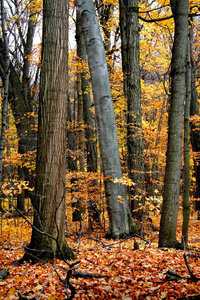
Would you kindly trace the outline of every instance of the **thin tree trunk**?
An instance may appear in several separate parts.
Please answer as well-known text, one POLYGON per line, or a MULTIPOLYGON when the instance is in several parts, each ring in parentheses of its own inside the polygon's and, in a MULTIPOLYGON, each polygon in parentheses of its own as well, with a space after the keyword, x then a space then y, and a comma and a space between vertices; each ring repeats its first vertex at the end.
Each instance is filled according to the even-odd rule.
POLYGON ((79 73, 77 73, 77 85, 76 83, 77 90, 78 108, 77 120, 78 130, 78 152, 79 164, 79 168, 81 172, 84 172, 85 168, 84 150, 85 148, 85 137, 83 123, 83 101, 82 97, 81 80, 81 74, 79 73))
MULTIPOLYGON (((11 107, 12 111, 14 117, 17 130, 17 135, 19 139, 18 146, 18 150, 20 154, 23 154, 32 151, 36 150, 36 132, 34 126, 35 120, 29 118, 28 115, 27 106, 25 102, 24 96, 22 92, 22 87, 19 76, 16 71, 11 62, 10 62, 9 85, 9 103, 11 107)), ((5 43, 0 38, 0 76, 3 77, 5 76, 4 66, 5 58, 5 43)), ((26 181, 29 181, 29 185, 32 189, 34 186, 34 176, 29 171, 27 167, 23 167, 23 171, 26 181)), ((29 193, 29 198, 30 196, 32 203, 34 198, 33 193, 29 193)))
POLYGON ((4 47, 5 51, 4 76, 3 80, 4 90, 4 94, 2 104, 2 109, 1 114, 2 118, 1 123, 1 127, 0 146, 0 184, 2 180, 3 156, 3 155, 5 144, 5 137, 7 120, 7 116, 8 98, 8 93, 9 79, 10 67, 9 69, 10 64, 9 55, 9 50, 7 34, 5 24, 5 13, 4 0, 1 0, 1 20, 2 30, 5 48, 4 47))
POLYGON ((168 141, 165 173, 163 202, 160 225, 159 240, 159 247, 181 247, 180 243, 177 241, 176 236, 177 221, 179 204, 180 186, 181 165, 182 153, 182 140, 184 107, 185 95, 185 70, 188 35, 188 16, 188 0, 178 1, 171 0, 171 5, 175 23, 175 34, 172 54, 171 75, 172 82, 171 87, 171 102, 169 116, 168 141))
POLYGON ((183 215, 182 236, 182 244, 183 246, 187 246, 188 242, 188 234, 190 215, 190 203, 189 199, 190 191, 190 153, 189 155, 190 149, 190 134, 189 119, 190 113, 191 91, 191 68, 190 49, 190 45, 189 38, 188 36, 187 55, 186 76, 186 100, 185 104, 184 121, 184 158, 183 179, 183 215))
MULTIPOLYGON (((26 42, 24 42, 23 68, 22 85, 21 83, 23 98, 25 102, 27 113, 33 111, 31 94, 30 91, 30 57, 32 50, 33 40, 35 28, 36 25, 34 19, 33 21, 34 14, 30 14, 28 23, 28 27, 26 39, 26 42)), ((22 211, 26 210, 25 209, 25 190, 22 190, 22 193, 17 195, 17 208, 22 211)), ((30 174, 27 179, 27 177, 28 173, 27 168, 22 166, 18 166, 18 179, 24 181, 22 180, 26 180, 30 179, 30 174)), ((18 144, 18 150, 19 154, 23 154, 29 151, 27 148, 24 152, 24 146, 20 141, 18 144)), ((35 121, 34 118, 27 115, 23 117, 29 118, 30 124, 34 126, 35 121)), ((26 130, 23 134, 23 135, 27 136, 27 134, 26 130)), ((32 133, 31 133, 28 138, 31 139, 32 133)), ((33 183, 30 182, 30 186, 32 187, 33 183)), ((29 141, 28 143, 30 143, 30 139, 29 141)))
POLYGON ((109 228, 108 235, 111 237, 119 237, 125 234, 130 234, 132 220, 127 200, 124 186, 118 182, 114 182, 115 179, 120 180, 122 176, 121 163, 120 164, 115 118, 110 87, 106 57, 98 21, 95 13, 93 1, 91 0, 86 1, 77 0, 76 4, 81 13, 83 31, 88 57, 91 78, 93 91, 97 128, 102 168, 104 179, 105 191, 109 216, 109 228))

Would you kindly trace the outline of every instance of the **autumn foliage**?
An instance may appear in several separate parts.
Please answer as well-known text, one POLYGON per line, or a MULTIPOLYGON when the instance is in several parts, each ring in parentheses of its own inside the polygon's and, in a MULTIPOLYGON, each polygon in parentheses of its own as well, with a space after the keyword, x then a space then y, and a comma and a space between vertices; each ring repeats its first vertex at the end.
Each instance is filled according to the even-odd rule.
MULTIPOLYGON (((145 228, 145 239, 136 238, 132 238, 122 241, 108 241, 101 237, 101 232, 95 233, 88 238, 83 229, 83 234, 77 238, 72 233, 74 224, 69 221, 67 225, 70 229, 68 239, 70 247, 75 251, 77 258, 80 262, 80 267, 73 272, 82 272, 85 274, 92 274, 96 277, 88 278, 78 277, 69 279, 76 290, 75 299, 176 299, 185 297, 191 295, 200 294, 200 281, 194 282, 191 280, 183 258, 184 251, 171 249, 158 249, 158 231, 150 230, 152 223, 145 228), (166 274, 169 269, 174 271, 186 279, 167 281, 166 274), (138 242, 139 250, 134 250, 134 243, 138 242), (98 276, 103 278, 96 278, 98 276)), ((0 264, 2 268, 8 269, 9 275, 2 281, 0 281, 0 299, 19 299, 20 295, 30 299, 36 297, 39 299, 66 299, 65 288, 60 279, 65 279, 68 265, 62 261, 56 260, 51 263, 45 264, 41 262, 34 265, 30 263, 25 263, 18 266, 17 261, 23 256, 24 248, 28 243, 31 229, 22 218, 3 218, 2 222, 0 243, 1 251, 0 264)), ((196 214, 194 214, 190 223, 190 235, 189 246, 191 250, 185 252, 187 255, 189 265, 195 276, 200 279, 199 252, 200 243, 199 238, 200 223, 196 218, 196 214)), ((159 226, 157 217, 153 219, 154 230, 159 226)), ((180 237, 182 217, 179 217, 178 231, 180 237)))
MULTIPOLYGON (((108 240, 104 238, 108 228, 108 218, 98 144, 95 122, 92 129, 94 133, 93 139, 97 148, 98 172, 86 172, 86 149, 82 151, 78 144, 80 131, 84 133, 88 125, 78 119, 78 106, 77 93, 78 75, 83 71, 89 80, 88 65, 83 60, 77 57, 74 41, 70 41, 69 54, 69 100, 71 111, 71 119, 67 123, 67 131, 73 135, 75 146, 72 150, 66 140, 67 160, 71 159, 76 165, 76 170, 66 172, 66 240, 77 257, 77 263, 73 268, 70 281, 76 292, 74 299, 120 299, 124 300, 147 299, 163 299, 172 300, 200 294, 200 218, 195 210, 194 200, 196 185, 195 169, 199 162, 199 153, 190 148, 190 194, 191 214, 188 247, 183 250, 158 248, 159 225, 163 191, 166 157, 168 126, 168 116, 170 104, 170 72, 171 52, 173 44, 174 24, 168 0, 159 0, 155 1, 139 1, 140 54, 142 121, 142 136, 144 144, 144 164, 145 190, 140 192, 145 198, 145 204, 137 209, 143 211, 145 216, 140 223, 141 234, 121 240, 108 240), (192 280, 183 257, 184 253, 196 279, 192 280), (172 270, 182 278, 167 278, 167 270, 172 270), (81 157, 85 163, 84 171, 80 170, 81 157), (91 207, 95 208, 96 215, 91 211, 91 207)), ((23 255, 25 247, 29 244, 31 235, 31 225, 33 221, 33 208, 28 193, 34 193, 34 189, 29 182, 19 176, 19 169, 26 168, 34 180, 36 165, 36 150, 20 154, 18 150, 20 136, 17 135, 17 126, 19 121, 14 118, 11 105, 9 105, 8 110, 3 167, 3 178, 1 187, 0 212, 0 298, 7 300, 24 299, 56 300, 69 298, 71 293, 70 289, 66 289, 65 282, 70 267, 66 262, 56 259, 46 264, 39 262, 33 265, 29 262, 18 264, 23 255), (18 197, 24 193, 24 212, 16 211, 18 197), (6 275, 4 279, 1 273, 4 268, 6 275)), ((129 196, 129 190, 135 183, 128 178, 129 170, 127 163, 127 106, 123 88, 123 75, 121 63, 119 27, 119 12, 118 1, 102 0, 97 10, 98 15, 101 7, 111 7, 111 13, 104 29, 112 34, 110 50, 106 51, 113 102, 115 112, 120 156, 123 174, 121 181, 129 196)), ((39 86, 37 77, 40 69, 41 42, 37 40, 33 44, 32 54, 27 57, 30 63, 30 94, 33 101, 33 111, 25 113, 22 120, 34 120, 31 129, 37 133, 37 122, 39 86)), ((35 1, 21 1, 18 7, 19 13, 8 17, 9 27, 24 32, 30 16, 39 32, 41 24, 42 0, 35 1)), ((200 28, 199 19, 191 19, 190 24, 193 34, 192 42, 194 69, 196 73, 196 82, 197 96, 200 91, 199 72, 200 28)), ((75 0, 70 0, 69 40, 75 32, 75 0)), ((23 50, 17 48, 11 54, 21 83, 22 57, 17 57, 23 50)), ((178 218, 177 237, 181 242, 182 214, 182 198, 180 194, 180 206, 178 218)), ((190 14, 199 14, 199 2, 190 0, 190 14)), ((190 116, 190 124, 194 125, 193 130, 199 130, 200 116, 190 116)), ((90 109, 94 121, 95 117, 91 86, 87 86, 91 96, 92 105, 90 109)), ((106 31, 102 30, 104 39, 106 31)), ((183 180, 181 177, 181 192, 183 180)), ((0 87, 3 92, 2 82, 0 87)))

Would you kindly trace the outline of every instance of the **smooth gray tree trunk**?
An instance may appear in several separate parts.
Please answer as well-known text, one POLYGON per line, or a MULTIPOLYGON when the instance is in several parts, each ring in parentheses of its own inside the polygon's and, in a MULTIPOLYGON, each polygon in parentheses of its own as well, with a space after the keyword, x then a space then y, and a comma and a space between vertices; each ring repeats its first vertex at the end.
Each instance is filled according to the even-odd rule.
POLYGON ((164 186, 163 204, 161 216, 159 238, 159 247, 179 247, 180 245, 176 238, 177 219, 178 215, 180 190, 180 181, 181 169, 182 151, 183 123, 185 92, 185 72, 188 35, 188 0, 178 1, 171 0, 171 5, 175 23, 175 33, 172 53, 171 74, 171 99, 169 115, 168 140, 166 163, 164 186))
POLYGON ((114 111, 110 87, 106 58, 99 24, 95 13, 93 1, 92 0, 84 1, 79 0, 75 2, 77 7, 81 12, 83 32, 86 46, 93 92, 97 129, 102 169, 104 178, 105 192, 109 217, 109 225, 108 236, 115 238, 125 235, 130 234, 132 220, 130 211, 127 200, 124 186, 120 182, 114 183, 114 179, 120 180, 122 176, 121 164, 120 162, 116 126, 114 111))
MULTIPOLYGON (((85 140, 86 138, 85 144, 86 148, 87 166, 87 171, 90 172, 97 172, 97 152, 96 148, 97 146, 95 141, 94 128, 94 123, 91 110, 91 101, 90 92, 89 90, 90 84, 87 72, 83 71, 82 73, 81 71, 81 89, 83 105, 83 117, 85 128, 85 140)), ((80 12, 81 11, 77 10, 76 25, 76 30, 77 50, 77 54, 79 58, 83 60, 83 62, 87 63, 87 56, 84 38, 82 31, 82 28, 80 12)))

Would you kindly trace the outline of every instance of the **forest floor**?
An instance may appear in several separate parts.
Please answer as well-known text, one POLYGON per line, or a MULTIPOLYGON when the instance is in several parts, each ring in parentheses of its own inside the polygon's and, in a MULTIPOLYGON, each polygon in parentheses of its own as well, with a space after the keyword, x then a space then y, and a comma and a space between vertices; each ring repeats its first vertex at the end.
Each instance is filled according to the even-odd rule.
MULTIPOLYGON (((171 249, 158 249, 158 231, 154 231, 150 230, 152 226, 145 226, 145 240, 150 242, 150 244, 139 238, 131 238, 124 241, 110 241, 100 237, 100 233, 93 234, 91 240, 83 234, 79 241, 70 235, 67 239, 70 246, 74 251, 80 264, 76 271, 96 275, 91 278, 75 278, 71 277, 70 281, 75 288, 76 292, 74 299, 121 299, 125 300, 138 299, 177 299, 200 294, 200 280, 196 282, 192 281, 185 263, 183 255, 186 254, 188 263, 194 275, 200 279, 200 237, 200 223, 194 213, 190 222, 189 237, 189 244, 190 250, 186 251, 171 249), (169 281, 165 278, 169 269, 174 271, 186 279, 173 280, 169 281), (140 249, 134 250, 134 242, 138 243, 140 249), (101 275, 99 279, 97 275, 101 275)), ((23 248, 29 241, 31 233, 31 229, 22 218, 9 218, 1 220, 0 229, 0 269, 7 268, 10 274, 0 283, 0 299, 29 299, 52 300, 67 299, 65 292, 65 288, 58 275, 64 280, 67 273, 68 265, 62 261, 56 260, 52 263, 44 264, 40 262, 34 265, 30 263, 25 263, 21 265, 17 265, 17 261, 21 258, 24 252, 23 248)), ((177 237, 181 240, 181 229, 182 221, 180 216, 178 223, 178 230, 177 237)), ((159 216, 153 217, 153 225, 159 229, 159 216)))

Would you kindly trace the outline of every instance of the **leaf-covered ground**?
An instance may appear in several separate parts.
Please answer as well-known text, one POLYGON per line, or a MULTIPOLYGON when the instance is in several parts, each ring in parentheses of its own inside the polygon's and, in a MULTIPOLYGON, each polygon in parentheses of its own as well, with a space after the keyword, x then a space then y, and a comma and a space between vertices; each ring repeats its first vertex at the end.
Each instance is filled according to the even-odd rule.
MULTIPOLYGON (((105 275, 101 278, 71 278, 71 282, 77 291, 74 299, 121 299, 125 300, 132 299, 176 299, 192 295, 200 294, 200 280, 195 283, 191 281, 188 271, 183 258, 184 251, 169 249, 157 249, 158 235, 158 231, 148 231, 147 227, 145 239, 151 241, 150 245, 138 238, 136 240, 139 244, 139 250, 133 250, 134 246, 134 238, 121 242, 102 239, 98 241, 99 236, 93 236, 97 240, 85 238, 83 235, 80 241, 68 238, 69 245, 73 248, 77 256, 81 263, 77 271, 91 273, 97 275, 105 275), (165 279, 168 269, 173 270, 180 275, 186 278, 176 281, 168 281, 165 279), (105 248, 105 244, 110 246, 105 248)), ((20 294, 29 299, 35 297, 42 300, 67 299, 64 286, 58 278, 58 274, 63 280, 66 276, 66 273, 62 267, 68 269, 67 264, 61 261, 56 260, 53 264, 45 264, 39 263, 33 266, 29 263, 25 263, 21 265, 16 264, 17 260, 23 256, 23 247, 28 241, 30 236, 31 230, 21 218, 16 220, 10 219, 4 220, 1 226, 0 249, 0 269, 5 268, 9 269, 10 274, 7 278, 0 282, 0 299, 19 299, 20 294)), ((189 246, 193 249, 185 253, 200 255, 200 222, 193 215, 190 225, 190 241, 189 246)), ((200 258, 196 257, 187 257, 190 268, 196 277, 200 278, 200 258)), ((178 225, 178 233, 180 238, 181 226, 181 219, 178 225)), ((158 227, 158 220, 156 217, 153 224, 158 227)))

